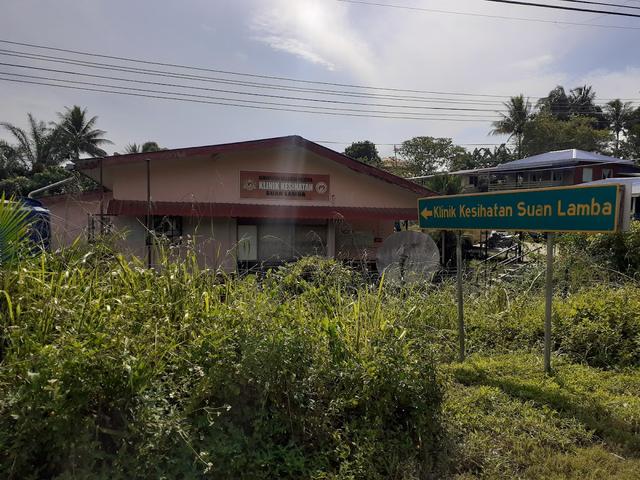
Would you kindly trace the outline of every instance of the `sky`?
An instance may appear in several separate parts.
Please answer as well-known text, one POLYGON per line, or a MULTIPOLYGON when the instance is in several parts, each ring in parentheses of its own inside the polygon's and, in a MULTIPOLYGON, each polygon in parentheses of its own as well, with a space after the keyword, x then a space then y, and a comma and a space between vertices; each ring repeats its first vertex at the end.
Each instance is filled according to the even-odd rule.
MULTIPOLYGON (((27 112, 49 122, 66 106, 79 105, 87 108, 114 144, 106 148, 109 153, 123 149, 125 145, 151 140, 169 148, 222 143, 295 134, 314 141, 328 141, 327 146, 341 152, 351 141, 368 140, 378 144, 382 155, 392 154, 393 145, 415 136, 451 137, 457 144, 496 144, 505 138, 488 135, 501 102, 511 95, 542 96, 558 84, 570 88, 584 84, 593 85, 599 99, 630 98, 640 105, 640 19, 532 8, 473 0, 378 0, 385 3, 430 9, 538 20, 632 27, 619 29, 549 23, 383 7, 329 0, 185 0, 178 2, 151 0, 3 0, 0 18, 0 39, 95 53, 220 70, 331 83, 448 93, 434 94, 368 90, 148 66, 132 63, 128 66, 161 69, 225 79, 269 83, 273 85, 421 97, 411 101, 396 98, 379 100, 193 81, 189 85, 254 93, 392 105, 381 107, 316 102, 311 105, 384 111, 429 112, 437 119, 376 118, 365 113, 360 116, 327 115, 255 109, 78 91, 40 85, 19 84, 0 80, 0 120, 25 127, 27 112), (488 112, 414 109, 406 106, 479 108, 488 112), (483 115, 480 121, 446 121, 463 115, 483 115), (432 102, 432 98, 456 99, 457 103, 432 102)), ((58 64, 0 54, 0 62, 161 82, 168 79, 58 64)), ((111 63, 115 61, 0 43, 0 49, 111 63)), ((206 91, 186 90, 199 95, 303 104, 297 101, 206 91)), ((0 72, 56 77, 61 74, 0 65, 0 72)), ((135 84, 136 88, 169 90, 165 87, 135 84)), ((74 81, 107 82, 73 75, 74 81)), ((622 1, 617 3, 640 6, 637 0, 622 1)), ((559 6, 567 2, 544 0, 559 6)))

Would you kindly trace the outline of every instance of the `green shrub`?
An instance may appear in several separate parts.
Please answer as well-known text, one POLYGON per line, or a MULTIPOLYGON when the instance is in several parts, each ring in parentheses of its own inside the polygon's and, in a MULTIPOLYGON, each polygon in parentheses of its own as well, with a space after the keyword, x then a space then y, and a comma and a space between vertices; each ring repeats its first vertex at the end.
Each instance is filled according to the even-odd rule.
POLYGON ((402 311, 381 309, 381 291, 367 288, 346 290, 343 271, 327 261, 303 281, 309 268, 303 263, 270 276, 262 283, 252 276, 236 280, 216 278, 213 273, 198 271, 193 261, 169 262, 154 272, 100 248, 98 252, 64 253, 25 260, 17 268, 3 272, 2 282, 7 295, 2 301, 0 376, 0 478, 195 478, 206 474, 214 478, 426 478, 437 470, 441 441, 440 408, 442 393, 430 345, 416 342, 407 333, 402 311))
POLYGON ((568 298, 566 302, 557 302, 554 336, 560 352, 568 355, 576 361, 601 368, 636 366, 640 365, 640 289, 636 287, 614 288, 602 286, 583 291, 568 298))
POLYGON ((628 232, 623 232, 608 234, 598 234, 592 235, 576 234, 564 235, 560 237, 560 245, 566 257, 573 257, 578 261, 585 256, 590 260, 592 268, 596 263, 596 269, 605 267, 625 274, 634 276, 640 274, 640 221, 632 221, 628 232))

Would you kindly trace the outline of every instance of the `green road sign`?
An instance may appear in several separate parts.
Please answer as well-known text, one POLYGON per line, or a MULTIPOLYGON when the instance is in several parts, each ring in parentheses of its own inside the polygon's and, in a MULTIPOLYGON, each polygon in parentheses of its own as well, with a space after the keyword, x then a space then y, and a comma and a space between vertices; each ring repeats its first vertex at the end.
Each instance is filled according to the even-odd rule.
POLYGON ((619 184, 607 184, 605 185, 561 187, 552 188, 432 197, 419 199, 418 203, 420 227, 427 229, 450 230, 498 230, 560 232, 612 232, 618 228, 619 208, 619 184))

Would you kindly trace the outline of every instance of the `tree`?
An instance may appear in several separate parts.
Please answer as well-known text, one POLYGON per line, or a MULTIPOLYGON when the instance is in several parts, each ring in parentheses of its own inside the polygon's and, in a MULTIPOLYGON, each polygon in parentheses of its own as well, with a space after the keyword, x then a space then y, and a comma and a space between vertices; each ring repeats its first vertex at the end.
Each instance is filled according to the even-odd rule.
POLYGON ((507 109, 507 114, 501 114, 502 119, 493 122, 493 129, 490 133, 494 135, 509 135, 509 140, 515 138, 517 158, 522 158, 522 141, 525 126, 532 116, 530 100, 526 100, 522 94, 515 97, 511 97, 509 101, 503 104, 507 109))
POLYGON ((345 148, 344 154, 352 158, 362 162, 377 167, 382 167, 382 162, 375 144, 367 140, 352 143, 351 145, 345 148))
POLYGON ((548 96, 540 99, 537 104, 539 111, 550 115, 559 120, 568 120, 571 114, 571 107, 569 99, 563 86, 558 86, 549 92, 548 96))
POLYGON ((165 150, 165 148, 159 146, 156 142, 152 141, 148 141, 140 145, 133 143, 126 146, 124 154, 146 153, 165 150))
POLYGON ((439 171, 451 169, 450 168, 455 158, 465 154, 466 150, 462 147, 455 145, 450 138, 437 138, 427 136, 415 137, 402 143, 398 150, 399 154, 406 163, 407 174, 411 176, 424 176, 433 174, 439 171))
POLYGON ((462 190, 462 182, 460 177, 456 175, 451 175, 447 173, 442 173, 429 178, 426 184, 428 189, 443 195, 452 195, 460 193, 462 190))
POLYGON ((16 150, 13 146, 2 140, 0 140, 0 179, 4 179, 18 175, 22 175, 27 172, 21 163, 16 150))
POLYGON ((605 107, 605 114, 611 130, 615 136, 615 141, 614 156, 620 156, 620 134, 629 127, 632 120, 633 109, 630 102, 623 103, 621 100, 617 99, 607 103, 605 107))
POLYGON ((595 129, 603 130, 608 128, 608 123, 601 107, 595 104, 596 95, 591 86, 584 85, 571 90, 569 97, 571 116, 580 116, 591 117, 596 121, 593 125, 595 129))
POLYGON ((625 134, 625 139, 621 144, 620 151, 621 149, 621 157, 629 159, 633 159, 640 164, 640 106, 631 113, 627 122, 627 128, 625 134))
POLYGON ((87 154, 93 157, 102 157, 108 154, 100 147, 108 144, 112 144, 112 142, 104 138, 106 132, 102 130, 94 128, 98 117, 94 116, 88 119, 87 110, 76 105, 72 107, 65 107, 65 113, 58 113, 59 122, 53 126, 58 131, 61 150, 66 151, 67 155, 73 160, 79 159, 82 153, 87 154))
POLYGON ((529 156, 555 150, 572 149, 579 149, 589 151, 605 152, 612 136, 609 132, 595 128, 596 121, 592 118, 580 116, 573 117, 566 121, 559 120, 548 114, 538 114, 526 124, 523 132, 522 149, 524 155, 529 156))
POLYGON ((479 148, 475 148, 472 152, 468 152, 453 159, 450 170, 453 171, 473 169, 493 167, 506 162, 514 160, 514 156, 505 144, 503 144, 492 149, 485 147, 479 148))
POLYGON ((60 164, 64 157, 61 147, 59 131, 49 127, 42 121, 38 121, 30 114, 28 114, 29 129, 26 131, 12 124, 5 122, 0 123, 14 138, 18 144, 12 146, 17 160, 21 165, 34 171, 41 171, 47 166, 56 165, 60 164))

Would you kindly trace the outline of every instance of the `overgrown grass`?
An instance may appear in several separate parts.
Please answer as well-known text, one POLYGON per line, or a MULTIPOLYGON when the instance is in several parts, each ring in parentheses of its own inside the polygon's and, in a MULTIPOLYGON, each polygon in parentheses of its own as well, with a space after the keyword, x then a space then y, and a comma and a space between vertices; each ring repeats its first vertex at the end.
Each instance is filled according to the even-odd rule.
POLYGON ((2 272, 0 351, 0 478, 398 478, 638 478, 640 474, 640 314, 640 289, 632 283, 579 288, 557 303, 554 315, 554 375, 543 376, 541 363, 543 303, 541 293, 529 277, 522 284, 467 291, 465 306, 470 360, 455 363, 457 344, 455 295, 450 284, 401 289, 372 284, 337 263, 311 257, 263 277, 234 278, 198 269, 193 256, 165 260, 161 267, 153 271, 117 255, 103 244, 29 258, 2 272))

